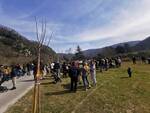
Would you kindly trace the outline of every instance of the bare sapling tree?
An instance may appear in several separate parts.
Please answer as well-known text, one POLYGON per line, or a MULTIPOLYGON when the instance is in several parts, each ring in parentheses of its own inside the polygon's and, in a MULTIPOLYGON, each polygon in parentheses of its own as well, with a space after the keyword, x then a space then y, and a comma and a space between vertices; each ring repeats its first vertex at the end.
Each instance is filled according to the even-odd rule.
POLYGON ((39 28, 38 22, 35 16, 36 31, 36 36, 38 44, 37 51, 37 62, 36 75, 34 75, 35 77, 34 93, 33 98, 33 108, 32 113, 41 113, 41 109, 40 96, 40 86, 41 70, 41 50, 43 46, 43 45, 48 46, 49 46, 51 40, 53 36, 53 31, 48 39, 46 36, 47 28, 47 24, 46 20, 43 20, 42 18, 41 27, 40 31, 39 28))

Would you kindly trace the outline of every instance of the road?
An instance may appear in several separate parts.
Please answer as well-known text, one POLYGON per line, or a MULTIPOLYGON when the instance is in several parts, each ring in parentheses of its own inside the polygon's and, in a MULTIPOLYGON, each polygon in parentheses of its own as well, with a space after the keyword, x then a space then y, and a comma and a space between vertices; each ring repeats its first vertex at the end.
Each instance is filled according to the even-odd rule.
MULTIPOLYGON (((16 81, 16 85, 17 89, 13 90, 9 90, 6 92, 0 93, 0 113, 3 113, 10 107, 15 103, 29 91, 33 86, 34 85, 33 76, 23 76, 25 77, 18 78, 16 81)), ((9 81, 5 81, 7 82, 3 83, 3 86, 7 86, 8 89, 11 89, 12 87, 12 82, 11 80, 9 81)))

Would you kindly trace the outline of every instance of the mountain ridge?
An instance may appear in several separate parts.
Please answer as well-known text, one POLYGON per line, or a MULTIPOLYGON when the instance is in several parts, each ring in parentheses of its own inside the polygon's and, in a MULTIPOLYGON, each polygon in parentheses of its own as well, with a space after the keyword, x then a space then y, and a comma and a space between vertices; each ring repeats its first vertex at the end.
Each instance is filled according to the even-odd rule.
POLYGON ((131 47, 133 47, 139 43, 141 42, 138 40, 136 41, 132 41, 119 43, 108 46, 100 48, 92 49, 84 50, 83 53, 84 55, 89 57, 89 56, 93 57, 97 54, 102 53, 100 52, 105 51, 106 48, 116 48, 118 46, 124 46, 124 44, 127 44, 131 47))
MULTIPOLYGON (((148 37, 143 40, 132 41, 120 43, 111 45, 112 46, 101 47, 103 48, 90 49, 84 50, 82 51, 84 56, 87 58, 92 58, 97 56, 98 54, 104 56, 111 56, 109 55, 113 56, 116 56, 118 53, 117 54, 115 49, 118 47, 124 47, 125 45, 129 47, 128 50, 130 47, 130 52, 141 52, 147 50, 149 51, 150 49, 150 37, 148 37)), ((69 58, 67 54, 63 53, 63 54, 61 53, 58 55, 63 56, 69 58)), ((74 54, 71 54, 71 58, 73 55, 74 54)))

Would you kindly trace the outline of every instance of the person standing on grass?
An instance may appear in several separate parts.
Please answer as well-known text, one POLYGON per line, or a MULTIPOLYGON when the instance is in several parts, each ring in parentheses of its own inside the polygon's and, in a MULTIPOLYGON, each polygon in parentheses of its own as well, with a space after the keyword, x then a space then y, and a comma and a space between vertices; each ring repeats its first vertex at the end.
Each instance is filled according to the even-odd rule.
POLYGON ((59 61, 58 61, 54 63, 54 70, 56 73, 58 78, 59 77, 60 79, 60 69, 61 67, 59 61))
POLYGON ((142 56, 141 59, 143 64, 144 62, 146 65, 146 57, 142 56))
POLYGON ((105 60, 101 58, 99 62, 100 72, 103 72, 105 61, 105 60))
POLYGON ((121 67, 122 62, 120 57, 116 58, 118 59, 118 66, 121 67))
POLYGON ((63 77, 66 78, 67 76, 67 66, 65 62, 62 64, 63 77))
POLYGON ((120 67, 119 66, 118 58, 116 58, 114 59, 116 68, 120 67))
POLYGON ((83 65, 83 61, 80 61, 79 64, 79 73, 78 80, 79 84, 82 84, 81 79, 82 75, 81 71, 82 72, 83 65))
POLYGON ((104 67, 105 65, 105 71, 109 70, 108 69, 108 58, 105 58, 105 62, 104 67))
POLYGON ((87 63, 83 63, 82 74, 82 78, 85 90, 86 91, 89 87, 90 89, 90 85, 88 80, 89 68, 88 64, 87 63))
POLYGON ((134 55, 132 59, 134 65, 135 63, 136 65, 136 57, 134 55))
POLYGON ((132 71, 130 67, 128 67, 127 72, 130 78, 132 75, 132 71))
POLYGON ((94 61, 90 61, 90 73, 91 79, 93 83, 93 86, 96 86, 97 81, 96 80, 96 69, 95 62, 94 61))
POLYGON ((72 62, 71 66, 69 70, 69 76, 71 80, 71 86, 70 91, 72 91, 76 92, 77 88, 78 76, 78 70, 75 64, 75 62, 72 62))

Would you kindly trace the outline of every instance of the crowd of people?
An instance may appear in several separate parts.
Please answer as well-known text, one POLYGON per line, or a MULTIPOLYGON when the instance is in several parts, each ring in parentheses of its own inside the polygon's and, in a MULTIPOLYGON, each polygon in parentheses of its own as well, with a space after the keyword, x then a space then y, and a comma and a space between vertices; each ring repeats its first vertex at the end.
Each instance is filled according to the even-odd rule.
MULTIPOLYGON (((118 68, 121 66, 122 62, 121 58, 120 57, 116 57, 114 58, 102 58, 98 60, 92 60, 94 59, 88 60, 83 60, 85 61, 79 60, 73 61, 60 63, 59 61, 51 63, 44 65, 42 64, 40 65, 41 79, 46 75, 48 74, 52 76, 55 84, 59 82, 62 82, 62 78, 65 78, 70 77, 70 91, 72 91, 76 92, 77 90, 77 86, 82 83, 85 91, 92 87, 96 87, 97 83, 96 76, 96 71, 97 71, 101 72, 106 71, 111 68, 118 68)), ((16 88, 16 79, 25 76, 34 76, 34 79, 36 79, 37 68, 37 64, 33 62, 30 63, 22 65, 16 64, 18 65, 5 66, 7 65, 0 65, 0 91, 5 90, 7 90, 7 88, 2 86, 2 84, 6 81, 12 80, 12 86, 11 90, 17 89, 16 88)), ((128 66, 127 72, 130 78, 132 75, 132 69, 129 67, 128 66)), ((133 56, 132 58, 133 64, 136 64, 137 59, 133 56)), ((146 58, 142 57, 141 56, 141 61, 145 63, 146 62, 146 58)))
POLYGON ((69 68, 68 74, 71 80, 71 84, 70 91, 72 91, 76 92, 78 83, 79 81, 81 84, 81 80, 82 78, 83 85, 85 90, 86 90, 92 86, 90 85, 88 76, 90 76, 91 77, 92 85, 93 86, 95 87, 97 82, 96 79, 96 67, 95 63, 96 65, 95 61, 92 60, 88 62, 81 62, 83 61, 77 62, 72 62, 69 68))
MULTIPOLYGON (((97 82, 96 77, 96 72, 99 71, 101 72, 106 71, 111 68, 117 68, 121 67, 122 63, 121 57, 117 57, 113 58, 102 58, 98 60, 91 60, 77 61, 73 61, 68 63, 64 62, 63 62, 62 66, 59 62, 52 63, 51 65, 51 69, 55 71, 56 73, 54 78, 56 78, 55 81, 56 84, 59 80, 61 83, 61 78, 69 76, 70 78, 70 91, 72 91, 76 92, 78 84, 80 84, 82 83, 85 90, 85 91, 92 87, 90 86, 96 87, 97 82), (62 77, 61 75, 60 73, 62 73, 62 77)), ((132 58, 133 64, 136 64, 137 60, 139 61, 140 60, 144 63, 147 63, 147 59, 144 57, 140 57, 140 59, 138 59, 137 58, 133 56, 132 58)), ((132 68, 129 66, 127 69, 127 73, 129 77, 129 79, 132 75, 132 68)))
MULTIPOLYGON (((91 87, 88 76, 90 76, 92 82, 92 86, 96 86, 97 81, 96 80, 96 69, 99 69, 101 73, 104 69, 106 71, 110 68, 118 67, 121 66, 121 60, 118 56, 118 58, 112 59, 105 58, 98 61, 94 60, 77 61, 67 62, 63 62, 62 64, 58 62, 54 62, 50 64, 46 65, 41 64, 40 66, 41 78, 47 74, 49 74, 53 77, 54 81, 54 83, 61 82, 62 80, 62 78, 70 77, 71 83, 70 90, 72 91, 76 91, 78 83, 81 83, 82 80, 85 91, 86 90, 91 87)), ((24 76, 34 76, 34 79, 36 79, 37 68, 37 64, 33 62, 22 65, 19 64, 15 65, 9 65, 11 66, 5 65, 0 65, 0 91, 7 90, 7 88, 1 85, 5 82, 11 80, 12 82, 12 86, 11 90, 17 89, 16 88, 16 79, 17 79, 24 76)))
POLYGON ((133 64, 136 64, 139 59, 140 61, 141 59, 142 63, 146 63, 150 64, 150 57, 148 58, 147 58, 143 56, 139 57, 133 56, 132 59, 133 64))
MULTIPOLYGON (((31 62, 32 63, 30 63, 23 65, 18 64, 14 65, 0 65, 0 90, 1 92, 9 90, 7 88, 1 85, 3 84, 3 83, 7 81, 12 80, 12 88, 10 90, 12 90, 16 89, 16 79, 18 79, 25 76, 34 76, 34 78, 35 78, 37 67, 36 69, 36 64, 31 62)), ((47 65, 43 65, 41 70, 42 74, 40 75, 46 75, 46 73, 50 72, 48 67, 47 65)))
POLYGON ((77 88, 77 85, 83 83, 83 88, 84 86, 85 91, 90 88, 92 87, 90 86, 96 87, 97 82, 96 79, 96 70, 99 70, 101 72, 106 71, 110 68, 116 68, 120 67, 122 62, 120 57, 116 57, 118 58, 107 58, 101 59, 97 61, 92 59, 91 60, 87 60, 83 61, 81 60, 69 62, 63 62, 61 65, 59 62, 55 62, 51 64, 51 69, 52 75, 54 78, 55 83, 63 81, 61 79, 62 77, 66 78, 68 75, 70 78, 70 91, 72 91, 76 92, 77 88), (90 77, 90 81, 89 79, 90 77))
MULTIPOLYGON (((6 66, 2 65, 0 67, 0 86, 6 81, 12 80, 13 87, 10 89, 12 90, 16 89, 16 77, 20 77, 23 76, 23 72, 24 73, 20 66, 21 65, 14 65, 8 66, 4 65, 6 66)), ((2 89, 4 87, 1 87, 1 91, 2 89)))

